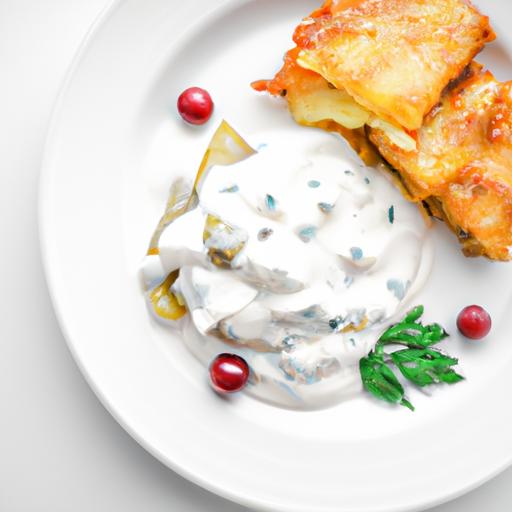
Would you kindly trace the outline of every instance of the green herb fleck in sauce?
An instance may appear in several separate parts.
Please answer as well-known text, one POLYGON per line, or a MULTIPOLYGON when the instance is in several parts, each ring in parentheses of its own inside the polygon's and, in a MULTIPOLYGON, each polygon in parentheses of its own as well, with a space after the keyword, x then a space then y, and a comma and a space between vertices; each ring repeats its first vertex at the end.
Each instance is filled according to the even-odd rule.
POLYGON ((388 218, 390 223, 393 224, 395 219, 395 210, 393 205, 389 207, 388 214, 388 218))

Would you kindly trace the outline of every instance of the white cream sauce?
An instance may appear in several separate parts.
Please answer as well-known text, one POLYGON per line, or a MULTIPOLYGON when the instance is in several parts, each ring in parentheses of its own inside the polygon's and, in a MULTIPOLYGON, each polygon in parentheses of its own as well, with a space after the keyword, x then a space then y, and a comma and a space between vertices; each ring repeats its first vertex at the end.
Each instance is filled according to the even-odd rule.
MULTIPOLYGON (((358 361, 372 349, 380 334, 402 311, 412 296, 422 285, 430 270, 432 255, 427 226, 416 206, 407 202, 383 172, 364 165, 340 137, 317 130, 305 130, 291 134, 284 132, 266 133, 255 155, 234 165, 213 167, 199 189, 199 207, 179 218, 165 230, 161 237, 158 267, 164 274, 181 269, 173 290, 187 306, 190 315, 180 322, 187 345, 206 366, 220 352, 234 352, 245 358, 253 371, 247 393, 277 405, 296 408, 313 408, 331 405, 361 390, 358 361), (216 219, 207 240, 202 242, 207 215, 216 219), (222 269, 212 263, 212 254, 229 254, 222 269)), ((155 265, 154 258, 142 268, 147 280, 151 280, 155 265)))

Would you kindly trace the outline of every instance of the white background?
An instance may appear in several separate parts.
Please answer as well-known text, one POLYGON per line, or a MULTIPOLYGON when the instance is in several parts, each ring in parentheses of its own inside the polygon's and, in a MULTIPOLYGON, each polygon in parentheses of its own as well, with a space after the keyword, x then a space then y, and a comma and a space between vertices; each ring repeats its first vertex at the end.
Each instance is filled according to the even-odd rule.
MULTIPOLYGON (((104 511, 141 512, 177 511, 240 512, 245 509, 214 496, 179 477, 150 456, 123 431, 99 403, 84 381, 70 355, 51 308, 40 261, 37 228, 37 182, 45 134, 53 102, 69 63, 88 28, 107 2, 103 0, 0 0, 0 230, 2 243, 0 274, 2 293, 0 326, 0 512, 61 512, 104 511)), ((485 486, 451 503, 435 508, 432 512, 501 512, 512 509, 512 470, 508 470, 485 486)))

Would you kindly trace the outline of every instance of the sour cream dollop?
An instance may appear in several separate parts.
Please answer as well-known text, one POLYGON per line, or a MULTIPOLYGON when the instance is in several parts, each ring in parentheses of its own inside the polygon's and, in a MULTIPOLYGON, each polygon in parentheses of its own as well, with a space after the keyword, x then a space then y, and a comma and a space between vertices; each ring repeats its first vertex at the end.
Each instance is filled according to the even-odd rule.
MULTIPOLYGON (((382 331, 401 313, 412 296, 423 284, 430 270, 432 254, 427 225, 416 207, 405 200, 390 179, 377 169, 366 167, 340 137, 317 130, 302 129, 298 132, 270 132, 261 137, 256 154, 236 164, 213 167, 200 187, 198 207, 175 220, 161 235, 158 265, 164 275, 179 269, 179 277, 171 289, 190 313, 179 323, 187 346, 206 367, 218 353, 230 351, 243 357, 251 367, 251 377, 247 392, 255 397, 280 406, 307 409, 332 405, 359 392, 362 388, 358 363, 373 347, 382 331)), ((142 270, 147 276, 154 272, 154 262, 146 261, 142 270)))

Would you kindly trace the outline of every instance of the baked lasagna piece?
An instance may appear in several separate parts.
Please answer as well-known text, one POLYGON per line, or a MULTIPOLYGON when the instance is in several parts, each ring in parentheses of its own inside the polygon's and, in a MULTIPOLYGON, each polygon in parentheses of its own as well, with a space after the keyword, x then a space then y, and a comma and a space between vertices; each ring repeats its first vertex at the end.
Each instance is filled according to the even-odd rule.
POLYGON ((472 63, 461 77, 446 89, 440 101, 425 118, 423 125, 417 132, 417 151, 407 152, 396 146, 381 129, 369 129, 369 137, 385 160, 398 171, 408 191, 415 200, 427 202, 434 214, 443 217, 459 236, 465 253, 470 256, 485 255, 494 260, 512 260, 512 82, 498 83, 489 71, 484 71, 480 65, 472 63))
POLYGON ((322 7, 303 20, 293 33, 296 48, 287 54, 283 68, 274 81, 255 83, 255 88, 266 89, 275 94, 284 75, 301 73, 300 68, 323 78, 324 88, 328 87, 337 92, 324 93, 325 103, 342 105, 332 109, 339 114, 338 123, 350 129, 366 125, 386 130, 402 149, 415 150, 414 131, 422 125, 423 118, 438 101, 444 88, 459 75, 486 43, 493 40, 495 36, 487 17, 480 14, 468 0, 327 0, 322 7))
POLYGON ((328 0, 321 9, 302 22, 295 31, 294 40, 300 50, 297 58, 301 66, 316 72, 338 89, 343 89, 362 106, 383 119, 394 122, 408 130, 417 130, 422 124, 423 118, 439 100, 442 91, 450 81, 458 77, 466 66, 487 42, 495 38, 487 17, 483 16, 466 0, 328 0))

